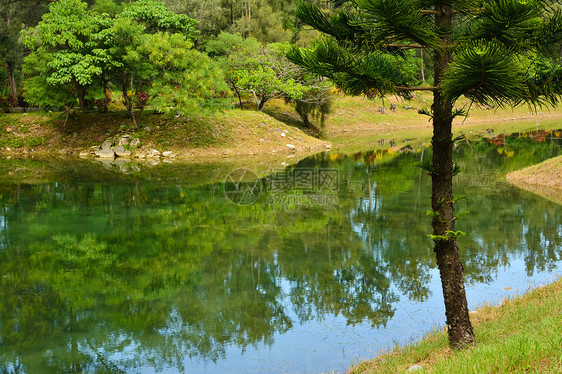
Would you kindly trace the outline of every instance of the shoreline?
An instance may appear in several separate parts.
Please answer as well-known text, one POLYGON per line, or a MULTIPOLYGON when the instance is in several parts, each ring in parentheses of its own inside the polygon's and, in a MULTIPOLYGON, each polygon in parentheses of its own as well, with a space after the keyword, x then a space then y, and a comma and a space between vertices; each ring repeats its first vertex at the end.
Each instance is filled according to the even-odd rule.
POLYGON ((549 200, 558 204, 562 204, 562 156, 558 156, 547 160, 539 164, 509 173, 506 177, 508 183, 541 196, 549 200))
POLYGON ((559 307, 562 303, 562 276, 547 284, 533 288, 522 294, 507 297, 497 304, 484 305, 471 312, 471 318, 477 339, 476 345, 454 352, 449 347, 445 328, 425 334, 414 342, 401 346, 397 345, 392 349, 381 353, 371 359, 359 362, 348 369, 347 374, 372 373, 388 374, 405 373, 503 373, 507 374, 527 368, 525 371, 555 373, 562 369, 562 361, 557 357, 556 342, 559 338, 562 327, 558 321, 558 331, 548 331, 540 330, 539 326, 552 325, 562 312, 559 307), (538 330, 529 330, 521 329, 524 324, 529 329, 534 327, 538 330), (529 349, 521 351, 522 345, 529 349))
MULTIPOLYGON (((144 113, 141 127, 135 128, 124 112, 97 113, 93 112, 79 113, 67 119, 55 113, 40 112, 0 114, 0 157, 16 157, 34 155, 45 157, 95 157, 94 153, 104 142, 111 141, 111 147, 117 146, 122 136, 138 138, 140 145, 136 148, 125 149, 131 152, 130 159, 150 159, 152 150, 171 153, 179 161, 191 163, 196 162, 219 162, 225 159, 279 156, 280 163, 287 158, 300 159, 319 152, 334 151, 341 153, 353 153, 358 151, 391 149, 395 151, 405 147, 422 146, 431 141, 432 127, 426 116, 418 114, 415 107, 408 106, 400 107, 394 111, 381 113, 381 109, 391 103, 399 103, 398 99, 391 97, 386 100, 364 100, 360 98, 345 97, 335 100, 335 107, 327 117, 325 125, 319 131, 325 135, 322 139, 311 135, 318 131, 305 128, 293 107, 280 100, 274 100, 266 112, 232 109, 206 116, 168 117, 151 113, 144 113)), ((454 136, 462 135, 470 139, 480 138, 503 134, 544 129, 562 129, 562 109, 534 113, 518 108, 511 110, 494 110, 475 108, 467 119, 457 118, 453 125, 454 136)), ((410 105, 428 106, 428 100, 421 95, 410 105)))

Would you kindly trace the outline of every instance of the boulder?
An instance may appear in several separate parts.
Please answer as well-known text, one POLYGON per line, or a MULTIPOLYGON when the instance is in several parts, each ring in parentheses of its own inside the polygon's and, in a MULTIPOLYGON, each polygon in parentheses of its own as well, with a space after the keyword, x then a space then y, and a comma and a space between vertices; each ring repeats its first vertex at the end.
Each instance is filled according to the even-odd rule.
POLYGON ((112 146, 112 141, 110 140, 106 140, 102 143, 101 148, 101 150, 110 150, 110 149, 112 146))
POLYGON ((122 145, 117 145, 113 150, 115 154, 119 157, 129 157, 131 156, 131 152, 127 150, 126 151, 122 145))
POLYGON ((130 141, 129 146, 134 149, 135 148, 139 147, 140 145, 140 140, 139 138, 135 138, 130 141))
POLYGON ((121 137, 118 143, 119 146, 124 146, 129 145, 130 141, 130 139, 128 135, 126 136, 121 137))
POLYGON ((158 158, 159 158, 161 154, 158 150, 154 149, 151 149, 147 155, 147 157, 158 158))
POLYGON ((109 159, 109 158, 113 159, 115 158, 115 154, 113 150, 109 149, 103 149, 95 151, 95 155, 100 158, 109 159))

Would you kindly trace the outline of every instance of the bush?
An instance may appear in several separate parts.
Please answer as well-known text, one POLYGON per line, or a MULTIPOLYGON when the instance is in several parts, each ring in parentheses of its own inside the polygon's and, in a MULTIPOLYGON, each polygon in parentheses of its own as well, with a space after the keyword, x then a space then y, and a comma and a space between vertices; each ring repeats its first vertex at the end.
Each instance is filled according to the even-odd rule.
POLYGON ((17 101, 15 101, 13 96, 10 95, 6 97, 0 97, 0 109, 4 111, 5 113, 9 113, 11 108, 17 104, 17 101))

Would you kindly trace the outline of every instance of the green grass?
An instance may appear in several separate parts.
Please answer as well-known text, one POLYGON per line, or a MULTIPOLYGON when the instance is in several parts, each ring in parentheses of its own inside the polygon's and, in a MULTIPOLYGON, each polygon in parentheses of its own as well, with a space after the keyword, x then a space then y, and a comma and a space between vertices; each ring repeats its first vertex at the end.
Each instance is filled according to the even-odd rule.
POLYGON ((370 361, 362 362, 350 369, 349 373, 406 373, 414 364, 422 367, 415 373, 472 373, 476 374, 493 373, 562 373, 562 277, 554 283, 531 291, 524 295, 505 300, 500 307, 488 306, 482 307, 475 314, 471 314, 477 342, 475 346, 456 352, 449 349, 445 331, 440 331, 427 335, 420 341, 410 346, 399 347, 370 361))

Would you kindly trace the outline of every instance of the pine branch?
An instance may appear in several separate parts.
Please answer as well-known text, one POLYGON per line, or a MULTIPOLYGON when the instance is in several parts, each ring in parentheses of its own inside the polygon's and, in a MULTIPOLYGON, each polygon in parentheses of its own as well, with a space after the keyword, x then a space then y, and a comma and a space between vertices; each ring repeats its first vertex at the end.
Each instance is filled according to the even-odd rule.
POLYGON ((395 86, 396 90, 401 91, 436 91, 440 88, 436 86, 395 86))

